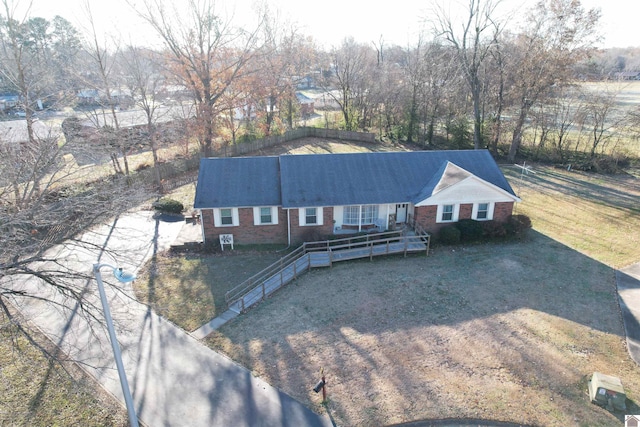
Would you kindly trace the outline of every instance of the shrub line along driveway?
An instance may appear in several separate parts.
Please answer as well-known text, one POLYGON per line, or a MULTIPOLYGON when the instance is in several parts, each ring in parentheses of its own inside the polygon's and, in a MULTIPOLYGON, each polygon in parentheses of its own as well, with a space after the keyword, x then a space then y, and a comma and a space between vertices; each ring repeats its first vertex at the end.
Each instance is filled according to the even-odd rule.
MULTIPOLYGON (((143 424, 155 426, 332 426, 329 417, 317 415, 299 402, 254 376, 244 367, 205 346, 182 330, 154 313, 146 306, 136 301, 130 284, 121 286, 122 293, 110 286, 106 289, 137 414, 143 424)), ((37 279, 29 278, 11 286, 58 301, 59 306, 39 300, 27 299, 16 300, 19 310, 67 354, 75 360, 109 392, 123 402, 121 389, 101 311, 92 312, 96 319, 81 314, 76 302, 51 293, 37 279)), ((54 248, 49 254, 71 270, 90 274, 92 266, 96 261, 135 270, 156 253, 166 249, 177 237, 185 221, 166 222, 153 217, 153 213, 142 211, 121 216, 112 223, 85 234, 80 240, 91 245, 71 243, 54 248)), ((77 286, 86 289, 90 302, 99 307, 95 281, 91 278, 77 286)), ((106 267, 102 275, 105 283, 115 283, 106 267)))

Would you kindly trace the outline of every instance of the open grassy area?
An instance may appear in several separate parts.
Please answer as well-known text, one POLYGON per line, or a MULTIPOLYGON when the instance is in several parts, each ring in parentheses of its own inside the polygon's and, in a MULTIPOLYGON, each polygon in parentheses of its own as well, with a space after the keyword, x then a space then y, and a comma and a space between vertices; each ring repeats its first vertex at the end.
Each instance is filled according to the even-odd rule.
POLYGON ((539 233, 533 231, 526 241, 436 249, 428 259, 421 256, 335 264, 332 269, 316 270, 304 276, 255 309, 223 327, 207 339, 207 343, 248 367, 255 373, 320 412, 320 397, 310 390, 323 367, 328 379, 329 410, 339 426, 383 425, 429 418, 472 417, 547 426, 592 425, 619 425, 619 418, 589 403, 586 393, 587 375, 597 370, 621 377, 633 401, 640 399, 640 372, 627 353, 615 293, 613 269, 539 233))
POLYGON ((566 245, 611 267, 620 268, 640 261, 640 179, 630 175, 611 176, 590 174, 547 167, 532 166, 532 173, 524 174, 518 167, 507 167, 503 169, 513 188, 524 201, 516 206, 516 213, 525 214, 532 218, 536 230, 566 245))

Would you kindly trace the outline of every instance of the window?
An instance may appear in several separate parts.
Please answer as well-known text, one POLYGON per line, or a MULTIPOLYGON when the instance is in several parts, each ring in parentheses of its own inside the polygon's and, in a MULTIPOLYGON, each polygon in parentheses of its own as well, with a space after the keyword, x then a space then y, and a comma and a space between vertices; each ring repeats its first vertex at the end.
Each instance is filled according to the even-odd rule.
POLYGON ((362 224, 375 224, 376 220, 378 216, 378 205, 365 205, 367 206, 362 206, 362 210, 361 221, 362 224))
POLYGON ((316 224, 317 224, 317 209, 315 208, 305 208, 305 224, 309 225, 316 224))
POLYGON ((274 225, 278 224, 278 207, 271 206, 273 207, 253 207, 253 213, 254 225, 274 225))
POLYGON ((489 204, 487 203, 480 203, 479 205, 478 203, 478 208, 476 216, 476 219, 480 220, 484 219, 488 219, 489 204))
POLYGON ((453 221, 454 209, 454 205, 443 205, 442 207, 441 220, 443 222, 449 222, 453 221))
POLYGON ((220 221, 221 225, 233 225, 233 218, 232 209, 220 209, 220 221))
POLYGON ((214 227, 222 227, 239 226, 239 216, 237 208, 215 208, 214 211, 214 227))
POLYGON ((481 221, 492 220, 493 216, 494 204, 492 203, 478 203, 473 205, 472 215, 472 219, 481 221))
POLYGON ((359 206, 345 206, 343 210, 343 223, 347 225, 358 225, 359 206))
POLYGON ((260 223, 263 224, 271 224, 272 222, 272 215, 271 208, 267 207, 261 207, 260 210, 260 223))
POLYGON ((362 206, 345 206, 343 209, 343 224, 348 225, 357 225, 361 224, 366 225, 375 224, 378 217, 378 205, 364 205, 362 206))
POLYGON ((299 226, 310 226, 323 225, 323 207, 312 207, 310 208, 300 208, 298 212, 299 212, 299 226))

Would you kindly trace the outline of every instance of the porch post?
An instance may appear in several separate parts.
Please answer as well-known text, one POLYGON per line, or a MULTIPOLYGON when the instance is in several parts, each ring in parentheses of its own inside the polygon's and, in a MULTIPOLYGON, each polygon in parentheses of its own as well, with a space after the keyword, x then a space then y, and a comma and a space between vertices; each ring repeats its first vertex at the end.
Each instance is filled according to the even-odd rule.
POLYGON ((358 232, 361 232, 362 219, 361 217, 362 209, 362 205, 359 205, 358 220, 358 232))

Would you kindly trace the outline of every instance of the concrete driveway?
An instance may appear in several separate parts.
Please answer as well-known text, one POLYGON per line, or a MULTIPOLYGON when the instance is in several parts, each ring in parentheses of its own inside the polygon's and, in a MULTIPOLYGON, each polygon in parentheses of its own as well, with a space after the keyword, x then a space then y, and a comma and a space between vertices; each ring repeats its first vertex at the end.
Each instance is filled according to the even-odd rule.
MULTIPOLYGON (((156 315, 134 299, 131 286, 118 283, 112 276, 109 268, 102 268, 102 273, 130 386, 137 413, 142 423, 151 426, 332 426, 329 417, 317 415, 297 401, 254 376, 242 366, 208 348, 179 328, 156 315)), ((18 307, 23 314, 125 405, 97 293, 97 285, 91 274, 92 266, 96 261, 122 267, 126 270, 135 270, 156 253, 166 249, 176 238, 185 221, 166 222, 154 217, 153 212, 143 211, 120 216, 111 223, 87 233, 77 242, 57 247, 48 254, 67 268, 87 274, 85 281, 78 279, 74 285, 88 294, 85 306, 80 308, 76 300, 52 293, 49 288, 33 278, 14 282, 13 286, 52 299, 55 303, 32 300, 18 300, 18 307)))

